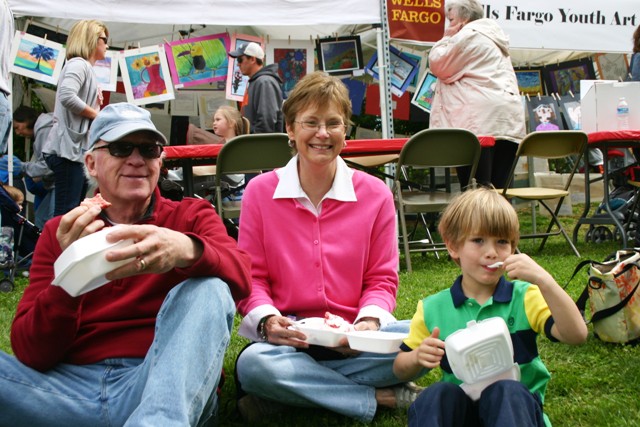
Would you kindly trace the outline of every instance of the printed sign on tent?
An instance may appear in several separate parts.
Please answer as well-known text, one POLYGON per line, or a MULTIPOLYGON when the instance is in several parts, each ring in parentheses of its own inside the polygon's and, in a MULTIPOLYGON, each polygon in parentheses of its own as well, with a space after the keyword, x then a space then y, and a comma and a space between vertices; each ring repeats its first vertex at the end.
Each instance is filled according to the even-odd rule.
POLYGON ((401 39, 422 42, 435 42, 442 38, 446 19, 444 11, 444 1, 431 1, 427 0, 421 1, 391 0, 387 0, 387 15, 389 26, 390 37, 394 39, 401 39))

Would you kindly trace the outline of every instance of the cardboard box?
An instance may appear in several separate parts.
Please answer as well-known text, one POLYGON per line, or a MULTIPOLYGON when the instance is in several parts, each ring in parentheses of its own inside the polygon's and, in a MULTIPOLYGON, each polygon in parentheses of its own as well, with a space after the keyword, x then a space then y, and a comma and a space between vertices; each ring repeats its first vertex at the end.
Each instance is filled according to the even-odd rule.
POLYGON ((594 81, 581 100, 582 124, 582 130, 588 133, 592 132, 617 130, 617 122, 616 111, 618 102, 620 97, 625 97, 629 107, 629 129, 640 129, 640 82, 624 82, 594 81))

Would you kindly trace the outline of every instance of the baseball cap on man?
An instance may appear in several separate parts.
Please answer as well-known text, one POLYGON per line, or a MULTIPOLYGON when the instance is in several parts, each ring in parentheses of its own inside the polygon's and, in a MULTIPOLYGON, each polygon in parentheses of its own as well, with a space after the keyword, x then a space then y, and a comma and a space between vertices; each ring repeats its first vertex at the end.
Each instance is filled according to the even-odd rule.
POLYGON ((229 52, 229 56, 236 58, 240 56, 249 56, 257 58, 263 61, 265 54, 263 50, 260 45, 254 42, 246 43, 241 44, 237 50, 229 52))
POLYGON ((161 143, 166 145, 167 141, 164 135, 157 130, 151 119, 150 113, 146 110, 131 104, 125 103, 117 103, 115 104, 109 104, 100 111, 90 127, 90 147, 92 147, 100 140, 107 142, 115 141, 134 132, 141 131, 149 131, 155 133, 161 143))

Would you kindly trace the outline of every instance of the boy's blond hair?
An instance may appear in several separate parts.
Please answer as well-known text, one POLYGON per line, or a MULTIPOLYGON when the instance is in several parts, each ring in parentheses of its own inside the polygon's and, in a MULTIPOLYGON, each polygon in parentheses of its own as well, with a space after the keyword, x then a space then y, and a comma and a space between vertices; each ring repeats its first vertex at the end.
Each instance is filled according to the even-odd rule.
POLYGON ((438 230, 445 243, 456 245, 461 244, 464 240, 472 235, 482 235, 503 238, 509 240, 514 252, 519 241, 519 222, 517 214, 514 208, 504 197, 494 190, 482 187, 465 191, 456 197, 448 206, 443 213, 438 226, 438 230))

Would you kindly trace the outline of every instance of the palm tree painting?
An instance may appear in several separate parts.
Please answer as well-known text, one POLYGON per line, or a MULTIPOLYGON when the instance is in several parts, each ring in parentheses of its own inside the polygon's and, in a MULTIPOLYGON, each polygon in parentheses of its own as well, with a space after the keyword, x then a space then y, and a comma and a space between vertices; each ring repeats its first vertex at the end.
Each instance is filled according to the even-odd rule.
POLYGON ((12 60, 10 71, 22 75, 41 81, 52 84, 56 84, 64 61, 65 53, 65 49, 61 44, 28 34, 24 33, 16 32, 12 46, 11 56, 12 60))

